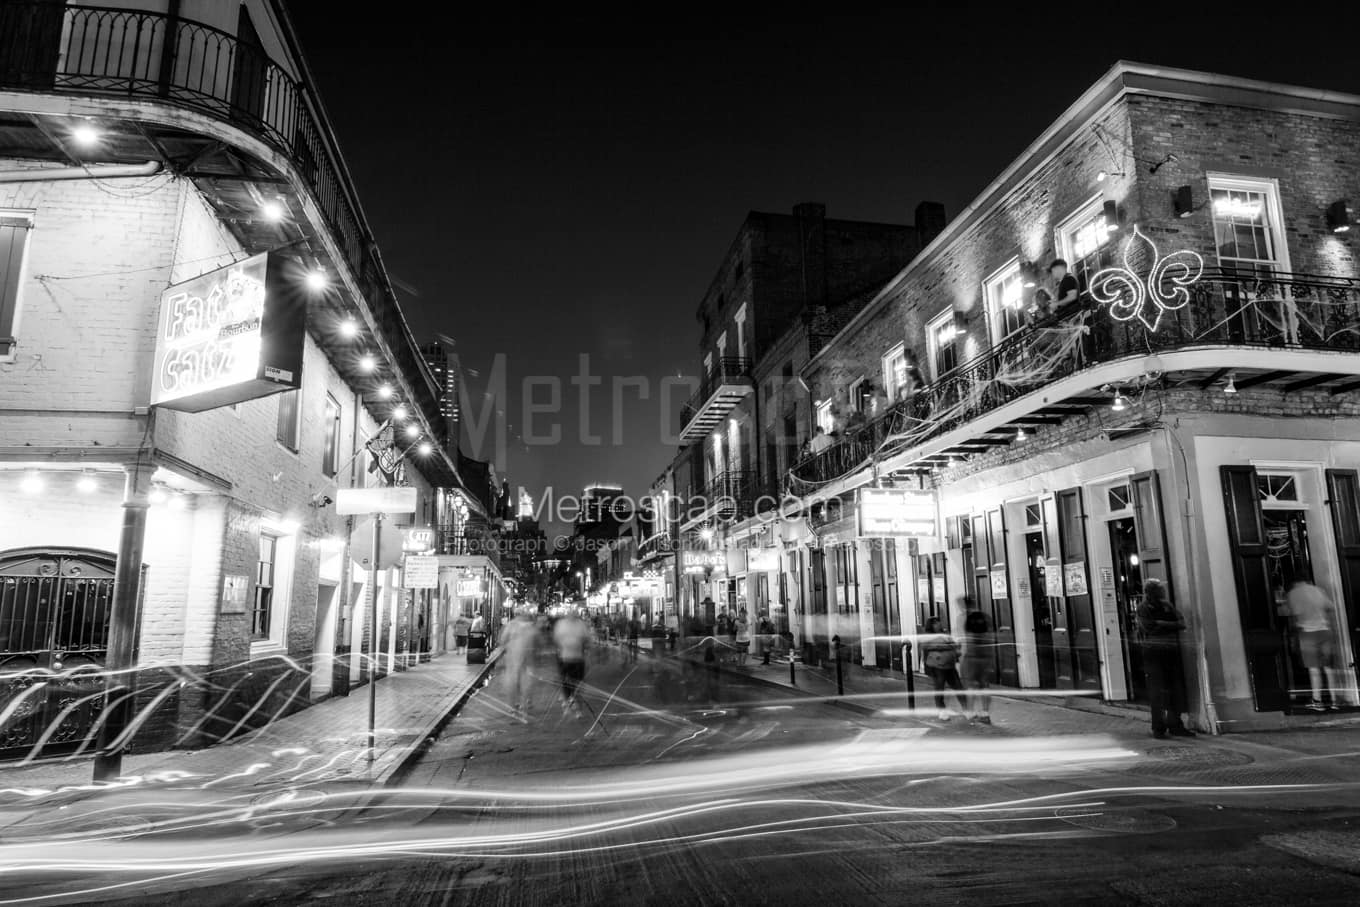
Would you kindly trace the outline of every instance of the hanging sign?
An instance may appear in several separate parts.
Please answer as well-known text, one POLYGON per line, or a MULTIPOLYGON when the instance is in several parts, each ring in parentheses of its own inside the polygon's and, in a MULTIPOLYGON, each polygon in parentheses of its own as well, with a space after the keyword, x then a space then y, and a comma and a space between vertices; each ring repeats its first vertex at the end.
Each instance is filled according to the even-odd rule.
POLYGON ((403 531, 403 551, 417 553, 428 552, 434 548, 434 530, 429 528, 408 528, 403 531))
POLYGON ((747 571, 752 572, 765 572, 778 570, 780 566, 780 550, 776 548, 755 548, 747 550, 747 571))
POLYGON ((482 580, 479 578, 465 578, 459 580, 457 584, 457 595, 461 597, 479 597, 483 594, 482 587, 482 580))
POLYGON ((695 550, 687 549, 682 552, 682 564, 684 573, 704 573, 710 570, 717 572, 725 572, 727 567, 727 556, 725 551, 719 550, 695 550))
POLYGON ((393 514, 408 514, 416 512, 418 501, 418 490, 412 486, 395 486, 397 487, 343 488, 337 490, 335 499, 336 513, 340 515, 393 514))
POLYGON ((279 256, 263 253, 170 287, 162 293, 155 348, 151 404, 185 412, 198 412, 300 387, 306 310, 302 276, 283 273, 298 265, 279 256))
POLYGON ((223 578, 223 589, 221 601, 220 614, 245 614, 249 593, 250 578, 246 575, 226 574, 223 578))
POLYGON ((1203 261, 1200 255, 1190 250, 1177 250, 1162 257, 1154 243, 1135 226, 1121 253, 1125 265, 1102 269, 1091 278, 1089 292, 1099 304, 1108 304, 1111 318, 1123 322, 1136 319, 1152 332, 1156 331, 1165 312, 1178 310, 1190 303, 1190 287, 1199 282, 1203 272, 1203 261))
POLYGON ((901 488, 880 488, 862 487, 857 492, 858 535, 863 536, 924 536, 931 537, 936 535, 936 506, 933 492, 901 488))
POLYGON ((1078 596, 1087 595, 1089 591, 1085 566, 1085 562, 1077 562, 1064 565, 1063 571, 1067 594, 1071 596, 1078 596))
POLYGON ((410 554, 405 557, 403 572, 403 586, 408 589, 425 589, 438 588, 438 557, 431 555, 418 555, 410 554))

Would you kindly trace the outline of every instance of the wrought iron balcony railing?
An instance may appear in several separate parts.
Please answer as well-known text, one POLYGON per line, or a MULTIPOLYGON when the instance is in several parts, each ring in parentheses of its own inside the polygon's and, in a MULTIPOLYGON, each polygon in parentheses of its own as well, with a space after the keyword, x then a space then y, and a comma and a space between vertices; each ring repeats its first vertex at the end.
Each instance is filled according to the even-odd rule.
POLYGON ((949 432, 1053 382, 1098 364, 1137 355, 1201 347, 1226 346, 1360 352, 1360 280, 1284 273, 1242 275, 1223 270, 1206 273, 1190 290, 1185 306, 1163 309, 1153 328, 1135 318, 1116 320, 1108 306, 1097 306, 1088 300, 1027 327, 860 426, 842 429, 829 447, 806 456, 790 472, 792 490, 806 489, 801 483, 827 482, 855 471, 873 457, 905 449, 949 432))
POLYGON ((750 384, 752 363, 750 359, 745 357, 723 357, 715 362, 715 370, 704 378, 695 394, 681 407, 680 428, 682 432, 711 399, 725 387, 750 384))
MULTIPOLYGON (((290 159, 305 181, 349 267, 360 284, 381 333, 403 373, 416 377, 425 374, 425 367, 403 317, 330 127, 307 88, 272 60, 259 45, 209 25, 162 12, 22 0, 7 0, 0 4, 0 89, 107 95, 147 100, 195 110, 247 131, 290 159)), ((421 404, 433 426, 443 426, 432 390, 421 404)))

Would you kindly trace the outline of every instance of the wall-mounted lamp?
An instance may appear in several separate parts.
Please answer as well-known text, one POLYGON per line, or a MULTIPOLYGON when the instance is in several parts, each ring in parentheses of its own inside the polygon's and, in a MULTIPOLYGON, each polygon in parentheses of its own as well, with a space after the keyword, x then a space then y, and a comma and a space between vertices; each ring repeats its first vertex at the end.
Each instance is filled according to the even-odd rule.
POLYGON ((1327 227, 1334 233, 1340 233, 1349 232, 1351 225, 1351 220, 1346 199, 1340 199, 1333 203, 1327 208, 1326 215, 1327 227))
POLYGON ((1106 200, 1103 204, 1102 209, 1107 231, 1111 233, 1116 232, 1119 228, 1118 204, 1113 200, 1106 200))
POLYGON ((1192 186, 1186 184, 1173 191, 1173 210, 1176 217, 1182 219, 1190 217, 1194 210, 1192 186))
POLYGON ((1016 441, 1023 441, 1027 439, 1027 435, 1022 425, 1017 430, 1015 438, 1016 441))
POLYGON ((1127 175, 1122 171, 1116 172, 1108 172, 1104 170, 1099 170, 1096 176, 1096 183, 1104 183, 1109 177, 1119 176, 1120 177, 1127 175))
POLYGON ((1116 390, 1114 395, 1114 399, 1112 404, 1111 411, 1117 413, 1122 412, 1127 408, 1125 399, 1120 391, 1116 390))

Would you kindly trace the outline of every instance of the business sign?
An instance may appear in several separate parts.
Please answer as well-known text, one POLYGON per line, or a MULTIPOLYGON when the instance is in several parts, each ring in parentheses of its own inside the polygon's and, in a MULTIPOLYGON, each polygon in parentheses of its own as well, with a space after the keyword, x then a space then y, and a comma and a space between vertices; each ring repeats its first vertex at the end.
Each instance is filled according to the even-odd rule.
POLYGON ((403 587, 409 589, 427 589, 438 588, 438 557, 431 555, 407 555, 404 560, 403 571, 403 587))
POLYGON ((151 404, 175 410, 198 412, 300 387, 306 311, 302 274, 284 275, 285 268, 298 268, 295 262, 263 253, 166 289, 162 294, 154 359, 151 404))
POLYGON ((936 504, 933 492, 899 488, 875 488, 865 487, 858 490, 858 533, 861 537, 886 536, 898 537, 909 536, 936 536, 936 504))
POLYGON ((457 595, 461 597, 480 597, 483 593, 483 586, 481 578, 465 578, 459 580, 457 584, 457 595))
POLYGON ((412 486, 396 486, 390 487, 356 488, 342 488, 337 490, 335 503, 337 515, 396 514, 412 514, 416 511, 418 502, 418 490, 412 486))
POLYGON ((717 572, 727 571, 727 556, 724 550, 691 550, 682 551, 682 564, 684 573, 704 573, 710 570, 717 572))
POLYGON ((747 550, 747 571, 752 572, 766 572, 778 570, 780 566, 780 550, 776 548, 753 548, 747 550))
POLYGON ((223 591, 221 600, 220 613, 225 614, 242 614, 246 612, 249 595, 250 580, 247 575, 227 574, 223 576, 223 591))
POLYGON ((418 553, 428 552, 434 548, 434 530, 429 528, 408 528, 403 531, 403 551, 418 553))

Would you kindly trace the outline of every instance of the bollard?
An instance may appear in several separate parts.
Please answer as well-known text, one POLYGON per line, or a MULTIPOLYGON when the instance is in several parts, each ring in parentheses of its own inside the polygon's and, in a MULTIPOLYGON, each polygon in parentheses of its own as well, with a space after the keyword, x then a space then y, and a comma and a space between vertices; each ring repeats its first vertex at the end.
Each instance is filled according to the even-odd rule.
POLYGON ((902 647, 902 657, 907 688, 908 700, 908 707, 911 711, 915 709, 915 695, 914 672, 911 660, 912 647, 910 641, 905 641, 902 647))
POLYGON ((788 660, 790 675, 790 684, 796 687, 794 654, 791 647, 788 656, 788 660))
POLYGON ((836 668, 836 675, 838 696, 843 696, 844 692, 843 677, 841 659, 841 650, 840 637, 837 635, 832 638, 836 668))

